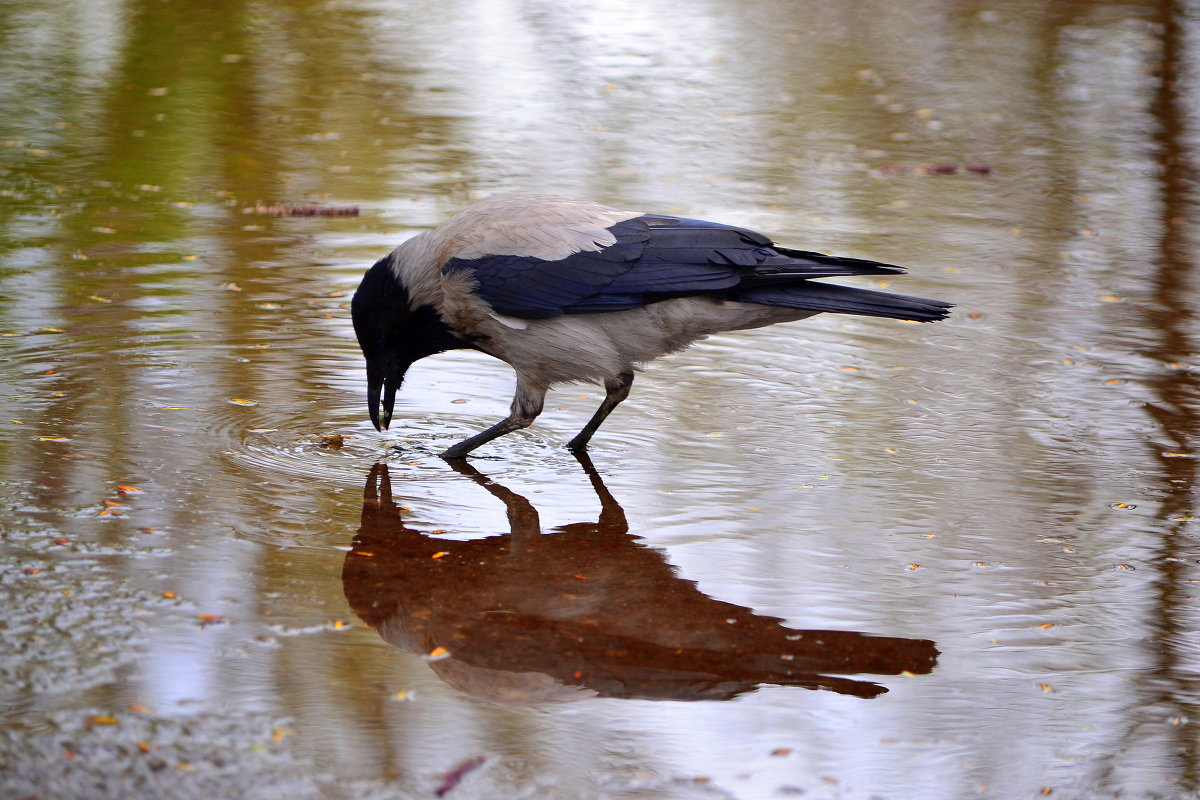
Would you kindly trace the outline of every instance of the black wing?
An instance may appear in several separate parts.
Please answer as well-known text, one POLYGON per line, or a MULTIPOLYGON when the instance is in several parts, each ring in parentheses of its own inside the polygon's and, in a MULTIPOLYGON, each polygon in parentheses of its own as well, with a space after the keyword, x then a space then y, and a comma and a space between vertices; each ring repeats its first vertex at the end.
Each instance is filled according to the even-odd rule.
MULTIPOLYGON (((476 281, 478 294, 501 314, 530 319, 543 319, 565 314, 624 310, 675 297, 700 295, 808 309, 803 297, 806 285, 818 290, 820 310, 838 310, 838 289, 851 293, 864 291, 814 283, 808 279, 840 276, 902 274, 902 268, 867 260, 837 257, 779 247, 762 235, 749 230, 705 221, 645 214, 609 227, 617 242, 596 252, 579 252, 553 262, 527 256, 495 255, 468 260, 452 259, 442 268, 447 274, 468 271, 476 281)), ((846 309, 850 313, 898 316, 894 313, 846 309)), ((944 316, 947 305, 934 302, 938 319, 944 316)), ((874 291, 882 297, 900 297, 874 291)))

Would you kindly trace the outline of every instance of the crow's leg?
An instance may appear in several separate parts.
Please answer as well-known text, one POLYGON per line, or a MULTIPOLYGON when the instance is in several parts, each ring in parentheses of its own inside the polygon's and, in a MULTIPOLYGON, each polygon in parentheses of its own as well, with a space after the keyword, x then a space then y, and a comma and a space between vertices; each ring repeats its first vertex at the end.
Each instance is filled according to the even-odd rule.
POLYGON ((440 457, 447 459, 461 459, 478 447, 508 433, 530 426, 542 410, 547 387, 526 383, 519 378, 510 416, 481 432, 445 450, 440 457))
POLYGON ((580 451, 586 449, 592 436, 612 411, 618 405, 628 397, 634 378, 633 372, 629 371, 605 382, 606 396, 593 416, 577 436, 570 441, 567 446, 571 451, 580 451))

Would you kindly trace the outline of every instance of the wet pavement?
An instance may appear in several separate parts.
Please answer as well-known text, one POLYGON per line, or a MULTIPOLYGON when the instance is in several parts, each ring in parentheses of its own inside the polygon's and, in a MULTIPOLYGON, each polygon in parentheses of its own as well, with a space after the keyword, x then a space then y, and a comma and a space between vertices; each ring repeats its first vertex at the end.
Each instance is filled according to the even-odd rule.
POLYGON ((3 382, 0 449, 0 796, 19 798, 1028 798, 1190 798, 1200 791, 1200 524, 1195 507, 1200 406, 1196 274, 1197 8, 1169 3, 854 4, 449 2, 50 2, 0 10, 0 374, 3 382), (412 368, 387 435, 372 430, 347 303, 364 269, 397 244, 478 198, 511 191, 546 191, 754 227, 788 245, 909 265, 887 288, 957 302, 951 319, 933 326, 837 316, 715 337, 650 366, 580 461, 562 448, 599 403, 599 388, 557 388, 537 424, 452 465, 435 454, 507 414, 512 371, 479 353, 444 353, 412 368))

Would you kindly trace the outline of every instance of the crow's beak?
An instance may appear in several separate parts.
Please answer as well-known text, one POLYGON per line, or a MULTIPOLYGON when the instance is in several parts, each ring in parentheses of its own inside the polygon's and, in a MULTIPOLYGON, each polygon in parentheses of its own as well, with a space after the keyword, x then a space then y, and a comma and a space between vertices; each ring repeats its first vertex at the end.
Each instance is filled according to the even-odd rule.
POLYGON ((371 420, 376 430, 383 432, 389 428, 394 406, 395 395, 403 380, 407 367, 393 356, 367 358, 368 406, 371 420), (382 415, 379 411, 382 394, 382 415))

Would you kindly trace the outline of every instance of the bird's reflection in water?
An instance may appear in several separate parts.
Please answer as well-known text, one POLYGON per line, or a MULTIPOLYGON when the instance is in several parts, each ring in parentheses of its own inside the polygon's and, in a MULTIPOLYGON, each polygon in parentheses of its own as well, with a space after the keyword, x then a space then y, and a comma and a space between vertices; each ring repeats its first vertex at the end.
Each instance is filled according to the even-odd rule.
POLYGON ((429 662, 442 680, 472 695, 495 701, 521 703, 576 700, 591 696, 683 700, 727 700, 765 683, 823 689, 870 699, 888 690, 877 684, 836 675, 930 673, 939 654, 933 642, 842 631, 792 629, 747 608, 707 597, 692 581, 678 577, 662 553, 630 534, 624 513, 586 457, 580 459, 602 506, 598 521, 562 525, 543 535, 536 510, 527 500, 496 483, 462 460, 450 465, 506 504, 511 533, 468 541, 449 541, 407 528, 392 497, 387 465, 375 464, 365 487, 361 527, 343 566, 344 591, 354 611, 388 642, 407 652, 444 655, 429 662))

